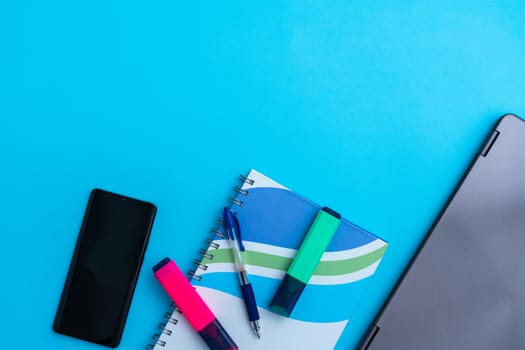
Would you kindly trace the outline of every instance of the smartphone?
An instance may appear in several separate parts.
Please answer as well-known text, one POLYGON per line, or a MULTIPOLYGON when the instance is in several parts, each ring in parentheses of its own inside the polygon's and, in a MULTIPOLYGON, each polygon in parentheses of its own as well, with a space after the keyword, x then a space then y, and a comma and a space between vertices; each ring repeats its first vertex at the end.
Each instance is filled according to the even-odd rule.
POLYGON ((156 207, 150 203, 95 188, 91 193, 65 283, 53 326, 55 332, 110 347, 117 347, 120 342, 129 309, 155 216, 156 207))

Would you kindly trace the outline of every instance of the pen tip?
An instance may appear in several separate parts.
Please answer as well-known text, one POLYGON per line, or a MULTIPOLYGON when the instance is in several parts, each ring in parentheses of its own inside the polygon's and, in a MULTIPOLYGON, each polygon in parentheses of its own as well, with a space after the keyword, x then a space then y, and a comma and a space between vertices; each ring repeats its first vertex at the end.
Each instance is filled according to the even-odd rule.
POLYGON ((260 332, 261 328, 258 321, 252 321, 252 326, 255 333, 258 339, 261 339, 261 334, 260 332))

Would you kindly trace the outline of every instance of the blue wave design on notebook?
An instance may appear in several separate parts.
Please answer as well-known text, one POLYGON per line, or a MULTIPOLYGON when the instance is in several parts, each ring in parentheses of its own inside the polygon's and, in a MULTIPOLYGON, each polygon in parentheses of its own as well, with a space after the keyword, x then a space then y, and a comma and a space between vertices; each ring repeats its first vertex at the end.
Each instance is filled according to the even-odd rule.
MULTIPOLYGON (((240 198, 243 202, 242 206, 234 208, 237 213, 241 228, 243 240, 264 243, 286 248, 297 249, 300 245, 314 218, 321 207, 307 199, 289 190, 270 188, 255 188, 250 190, 248 196, 240 198)), ((326 251, 337 251, 355 248, 371 242, 378 238, 345 219, 343 219, 326 251)))

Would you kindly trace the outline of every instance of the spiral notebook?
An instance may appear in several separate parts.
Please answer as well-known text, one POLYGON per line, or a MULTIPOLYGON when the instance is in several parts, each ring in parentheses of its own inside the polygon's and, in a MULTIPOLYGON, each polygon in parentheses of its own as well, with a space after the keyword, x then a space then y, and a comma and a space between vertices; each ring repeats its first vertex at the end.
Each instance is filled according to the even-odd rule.
MULTIPOLYGON (((238 277, 222 225, 214 228, 205 248, 200 251, 199 258, 195 260, 196 269, 188 273, 192 283, 240 348, 254 350, 302 348, 307 349, 348 349, 338 341, 348 324, 353 309, 366 289, 367 282, 375 272, 387 248, 386 242, 347 220, 343 219, 315 272, 289 318, 278 315, 270 311, 269 304, 308 229, 321 206, 290 190, 255 170, 251 170, 246 177, 242 176, 242 186, 236 187, 237 195, 232 200, 232 208, 237 214, 242 232, 248 270, 255 293, 261 319, 262 337, 257 339, 248 321, 239 287, 238 277)), ((166 323, 161 324, 159 334, 154 335, 154 343, 148 348, 156 350, 195 350, 208 348, 176 308, 165 313, 166 323)))

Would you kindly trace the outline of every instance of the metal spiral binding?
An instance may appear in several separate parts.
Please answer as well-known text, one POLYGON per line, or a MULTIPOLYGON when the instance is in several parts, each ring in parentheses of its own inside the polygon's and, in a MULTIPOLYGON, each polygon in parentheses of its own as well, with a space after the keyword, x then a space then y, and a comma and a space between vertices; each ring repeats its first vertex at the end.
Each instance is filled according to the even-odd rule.
POLYGON ((214 258, 214 255, 210 253, 207 252, 207 249, 204 248, 199 251, 199 252, 202 257, 211 260, 214 258))
MULTIPOLYGON (((178 323, 178 319, 170 317, 172 316, 172 313, 168 312, 167 311, 164 315, 164 317, 167 321, 167 322, 171 323, 175 325, 178 323)), ((179 312, 181 311, 177 309, 178 313, 179 312)))
POLYGON ((243 201, 240 200, 236 198, 232 198, 231 201, 234 204, 238 206, 242 206, 243 205, 243 201))
POLYGON ((160 323, 157 328, 162 331, 161 332, 161 333, 157 333, 152 335, 152 338, 154 342, 153 344, 149 344, 146 349, 149 350, 153 350, 156 345, 163 347, 167 344, 167 342, 159 339, 159 337, 163 334, 169 336, 171 336, 172 332, 171 330, 165 329, 166 325, 165 323, 160 323))
MULTIPOLYGON (((201 255, 201 259, 195 259, 193 262, 196 268, 187 272, 190 280, 194 279, 199 281, 203 278, 198 274, 198 270, 206 271, 208 267, 207 265, 202 263, 202 258, 213 259, 215 256, 207 251, 211 248, 216 249, 220 249, 220 245, 213 240, 217 238, 222 239, 226 238, 226 234, 221 228, 223 224, 222 218, 217 220, 217 227, 215 227, 210 230, 211 236, 205 240, 207 247, 199 250, 199 254, 201 255)), ((145 350, 153 350, 156 346, 165 347, 167 342, 159 339, 161 335, 170 336, 172 335, 172 331, 165 328, 168 323, 175 325, 178 323, 178 319, 173 317, 173 311, 181 312, 172 301, 169 306, 171 310, 165 313, 164 316, 166 323, 162 323, 157 326, 162 331, 152 336, 153 343, 147 346, 145 350)), ((243 184, 245 183, 251 185, 255 184, 255 181, 243 175, 239 177, 243 184)), ((240 186, 235 186, 234 190, 238 193, 244 196, 247 196, 249 192, 240 186)), ((233 198, 230 200, 233 205, 241 206, 243 205, 243 201, 237 198, 233 198)))
POLYGON ((246 196, 247 194, 248 196, 248 191, 241 188, 243 187, 239 186, 235 186, 234 188, 236 192, 240 193, 241 194, 246 196))
POLYGON ((243 175, 240 175, 240 180, 244 183, 248 183, 250 185, 254 185, 255 181, 254 180, 247 177, 243 175))

